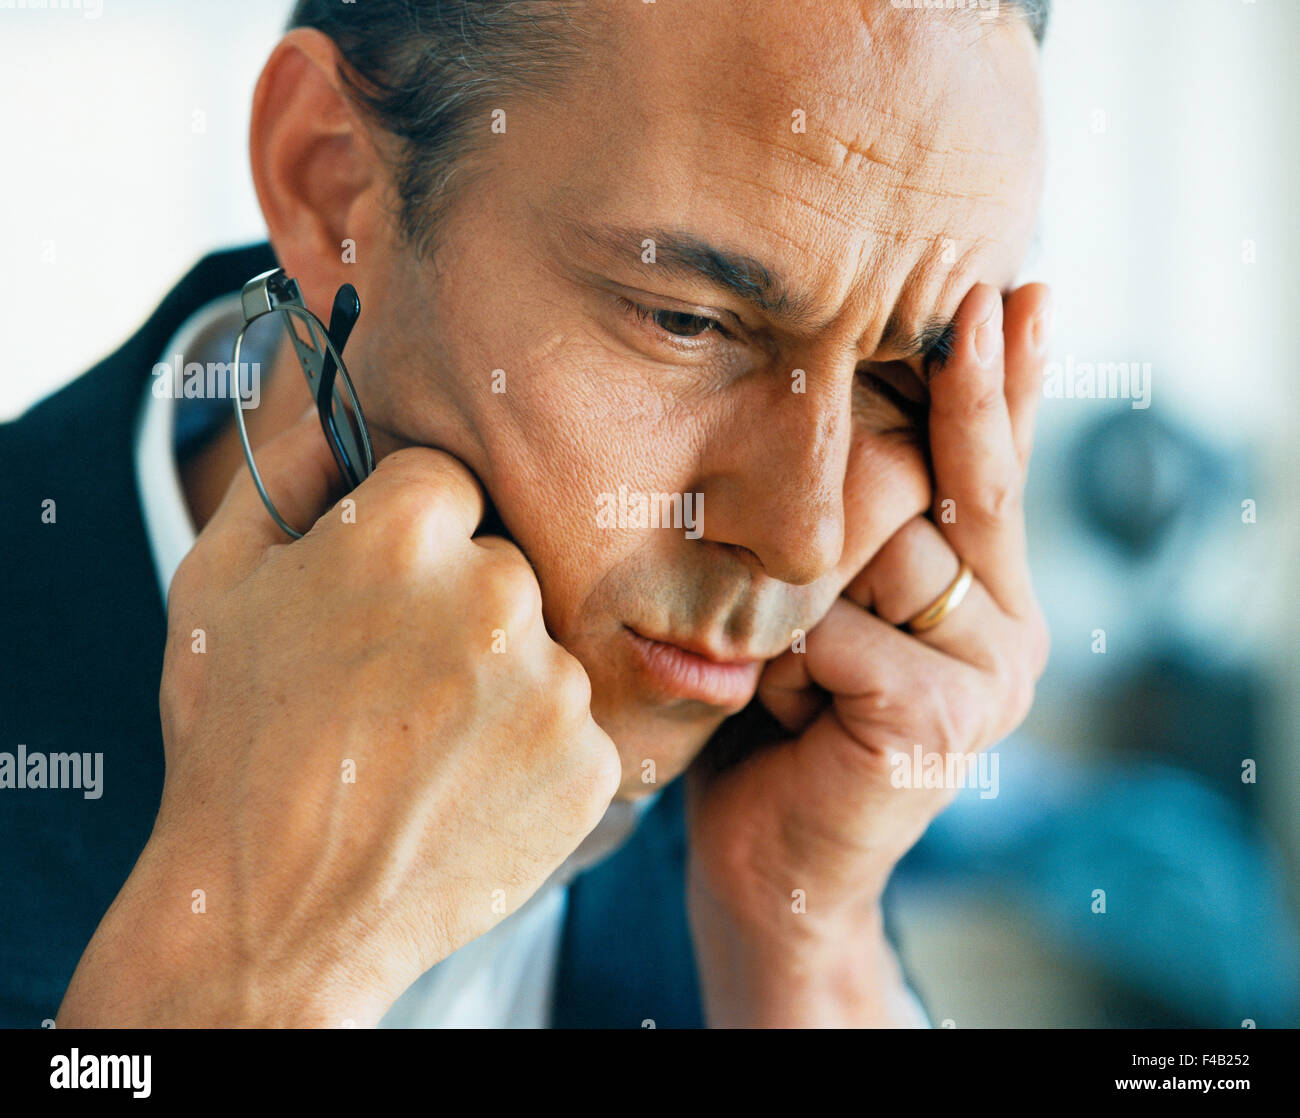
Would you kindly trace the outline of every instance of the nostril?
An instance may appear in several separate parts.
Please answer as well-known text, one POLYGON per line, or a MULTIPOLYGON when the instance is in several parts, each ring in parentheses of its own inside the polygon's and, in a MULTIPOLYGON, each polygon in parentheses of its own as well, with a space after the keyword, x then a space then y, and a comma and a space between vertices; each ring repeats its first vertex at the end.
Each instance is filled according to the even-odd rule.
POLYGON ((749 568, 763 569, 762 561, 756 553, 746 546, 732 543, 725 543, 717 541, 708 541, 749 568))

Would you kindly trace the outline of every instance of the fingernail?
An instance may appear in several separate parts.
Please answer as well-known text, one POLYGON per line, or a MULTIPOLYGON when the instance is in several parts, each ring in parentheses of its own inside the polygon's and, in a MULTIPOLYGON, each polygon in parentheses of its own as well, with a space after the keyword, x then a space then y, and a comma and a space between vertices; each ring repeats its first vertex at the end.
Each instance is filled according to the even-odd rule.
POLYGON ((974 342, 977 357, 981 364, 988 365, 1000 351, 1002 319, 1002 299, 995 295, 992 301, 992 305, 986 317, 977 328, 975 335, 974 342))
POLYGON ((1049 340, 1053 309, 1049 301, 1034 318, 1031 330, 1031 343, 1035 352, 1041 352, 1045 350, 1049 340))

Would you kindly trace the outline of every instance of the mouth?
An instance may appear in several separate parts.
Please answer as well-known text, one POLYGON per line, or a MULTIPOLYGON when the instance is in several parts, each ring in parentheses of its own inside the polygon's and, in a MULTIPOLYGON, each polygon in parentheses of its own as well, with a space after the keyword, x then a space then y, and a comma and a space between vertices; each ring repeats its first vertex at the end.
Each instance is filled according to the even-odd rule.
POLYGON ((686 637, 683 643, 645 636, 625 624, 624 628, 645 681, 655 693, 666 699, 689 699, 722 709, 739 710, 752 698, 765 661, 759 658, 728 659, 713 646, 686 637))

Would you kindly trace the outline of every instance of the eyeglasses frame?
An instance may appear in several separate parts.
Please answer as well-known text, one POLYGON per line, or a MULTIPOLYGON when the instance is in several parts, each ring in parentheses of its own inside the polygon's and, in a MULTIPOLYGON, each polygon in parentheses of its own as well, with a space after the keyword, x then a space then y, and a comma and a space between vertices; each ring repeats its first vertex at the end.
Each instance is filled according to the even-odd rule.
MULTIPOLYGON (((241 350, 247 329, 264 316, 282 312, 305 321, 311 341, 304 340, 286 316, 283 323, 292 343, 318 411, 323 432, 349 492, 374 471, 373 448, 359 398, 340 354, 360 313, 360 301, 352 284, 345 284, 337 291, 328 328, 304 305, 298 283, 278 267, 249 280, 241 291, 241 307, 244 320, 234 340, 232 361, 235 377, 239 376, 241 350), (356 427, 344 412, 333 390, 335 379, 341 379, 349 401, 356 427)), ((240 392, 232 393, 236 420, 245 459, 261 500, 275 523, 294 540, 304 536, 285 521, 276 509, 257 468, 247 433, 240 392)))

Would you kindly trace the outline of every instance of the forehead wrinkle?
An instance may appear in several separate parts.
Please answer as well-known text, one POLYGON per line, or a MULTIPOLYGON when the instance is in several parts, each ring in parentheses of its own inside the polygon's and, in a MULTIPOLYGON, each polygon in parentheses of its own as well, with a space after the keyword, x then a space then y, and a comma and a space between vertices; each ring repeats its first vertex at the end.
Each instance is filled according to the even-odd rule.
POLYGON ((836 176, 836 182, 783 184, 759 180, 756 174, 738 174, 710 170, 702 174, 720 176, 730 184, 739 181, 769 195, 776 193, 820 215, 879 233, 896 231, 906 198, 931 199, 991 205, 1001 211, 1011 205, 1004 189, 1015 170, 1009 165, 1025 163, 1025 152, 995 150, 971 144, 936 145, 933 140, 939 125, 910 120, 874 107, 869 112, 885 124, 869 139, 844 138, 823 126, 791 142, 789 137, 731 124, 728 143, 739 137, 759 145, 770 159, 774 154, 782 166, 799 172, 808 168, 836 176), (834 200, 830 206, 812 199, 822 193, 834 200))
POLYGON ((857 351, 865 359, 882 351, 900 360, 933 355, 952 338, 953 322, 961 296, 970 285, 980 249, 988 244, 984 238, 976 238, 952 264, 943 264, 941 252, 942 238, 931 238, 935 243, 930 251, 922 253, 893 288, 870 293, 870 280, 880 276, 870 270, 861 274, 851 294, 868 301, 874 293, 881 308, 890 308, 881 329, 868 328, 858 339, 857 351), (938 273, 944 276, 933 296, 928 294, 938 273), (924 313, 915 327, 907 325, 924 313))
MULTIPOLYGON (((961 256, 952 265, 941 262, 946 235, 915 228, 916 214, 899 223, 899 207, 890 194, 880 198, 874 208, 883 215, 895 215, 886 225, 860 215, 831 214, 857 244, 853 264, 846 269, 846 255, 820 250, 824 234, 805 246, 791 237, 790 227, 773 225, 762 216, 768 211, 745 207, 736 211, 737 220, 769 240, 778 240, 790 245, 804 263, 815 262, 816 284, 805 301, 809 309, 828 308, 794 323, 811 335, 829 330, 852 317, 856 308, 876 324, 861 331, 857 347, 861 353, 879 350, 884 338, 880 324, 884 309, 893 306, 907 291, 927 288, 932 274, 942 270, 947 279, 931 305, 942 306, 952 286, 978 266, 977 254, 993 242, 987 237, 952 236, 952 240, 965 243, 961 256), (920 248, 901 281, 891 285, 887 275, 903 262, 890 266, 889 254, 919 243, 920 248)), ((934 314, 915 330, 905 328, 906 313, 895 323, 889 340, 896 343, 903 334, 910 350, 917 338, 931 342, 938 326, 947 327, 948 319, 934 314)), ((773 190, 770 184, 724 176, 732 193, 740 183, 825 214, 820 207, 792 195, 773 190)))
MULTIPOLYGON (((881 43, 870 30, 865 38, 880 66, 868 65, 862 83, 851 93, 816 85, 816 67, 804 72, 797 90, 789 89, 783 103, 807 108, 808 132, 792 134, 785 129, 771 129, 769 112, 751 108, 743 124, 728 119, 722 104, 710 109, 710 115, 723 119, 733 135, 742 135, 814 166, 837 173, 854 172, 856 164, 867 164, 882 174, 907 180, 907 189, 944 194, 943 184, 956 178, 995 187, 1008 173, 996 164, 1024 162, 1027 148, 1023 143, 1011 142, 1006 130, 1009 116, 1016 119, 1015 133, 1026 138, 1035 131, 1036 114, 1031 107, 1003 109, 1000 124, 992 126, 966 96, 953 100, 953 80, 934 72, 933 57, 923 48, 934 36, 926 35, 881 43), (875 70, 901 70, 887 91, 882 88, 875 70), (899 96, 899 86, 917 88, 918 96, 899 96)), ((990 198, 997 190, 967 189, 967 197, 990 198)), ((787 84, 791 75, 778 72, 777 77, 787 84)), ((951 43, 941 56, 952 56, 951 43)))
MULTIPOLYGON (((1000 190, 953 187, 952 183, 968 181, 967 165, 956 167, 951 156, 960 156, 974 163, 993 164, 1003 159, 1026 162, 1023 152, 991 152, 974 146, 949 149, 946 162, 938 149, 926 149, 935 159, 927 163, 917 160, 905 166, 900 156, 884 153, 876 140, 870 141, 865 148, 830 136, 828 145, 813 153, 785 143, 775 143, 766 137, 753 137, 762 140, 784 159, 841 175, 880 181, 879 186, 892 192, 1002 204, 1007 202, 1000 190)), ((875 181, 861 183, 859 195, 876 187, 875 181)), ((841 186, 836 195, 852 195, 841 186)), ((766 185, 754 181, 755 186, 766 185)))
MULTIPOLYGON (((842 316, 848 302, 863 302, 863 284, 883 288, 874 294, 886 298, 884 274, 897 268, 889 266, 888 254, 901 251, 916 254, 896 292, 916 281, 918 271, 929 267, 960 271, 972 264, 973 255, 993 242, 990 238, 948 228, 939 213, 940 230, 934 232, 932 216, 939 206, 927 199, 922 209, 903 200, 895 183, 886 190, 862 190, 856 207, 842 206, 836 213, 803 196, 801 191, 776 188, 769 182, 714 171, 711 177, 723 178, 728 195, 734 197, 738 187, 747 187, 780 200, 781 206, 795 205, 834 221, 844 235, 837 243, 845 244, 845 251, 836 252, 828 239, 829 230, 812 223, 815 235, 808 244, 796 242, 789 232, 799 226, 777 227, 773 223, 779 210, 772 207, 739 207, 735 212, 739 220, 770 238, 778 238, 791 245, 802 262, 815 261, 819 274, 817 303, 837 308, 816 325, 823 328, 842 316), (946 239, 964 245, 962 259, 951 266, 940 263, 946 239), (856 257, 847 269, 849 253, 856 257)), ((974 199, 952 191, 934 196, 946 202, 974 199)), ((835 197, 846 198, 849 192, 841 190, 835 197)))
POLYGON ((853 174, 864 164, 898 178, 897 186, 901 189, 943 194, 972 199, 996 198, 997 191, 951 190, 942 188, 945 181, 963 181, 970 171, 978 172, 1006 160, 1024 162, 1023 152, 991 150, 977 145, 951 145, 945 148, 931 147, 887 132, 864 141, 845 139, 826 131, 830 157, 823 162, 812 156, 804 156, 838 173, 853 174), (922 182, 910 181, 920 177, 922 182))
MULTIPOLYGON (((901 243, 915 239, 931 239, 932 234, 922 229, 914 208, 902 203, 898 183, 879 180, 854 184, 809 182, 805 177, 785 183, 747 168, 739 170, 702 169, 696 176, 701 182, 719 181, 721 196, 735 199, 744 188, 760 195, 766 204, 755 206, 732 206, 735 217, 790 245, 802 259, 812 254, 826 267, 843 260, 840 252, 819 252, 815 244, 804 244, 795 240, 788 231, 766 223, 760 215, 796 207, 835 223, 847 233, 845 239, 863 242, 875 237, 901 243)), ((825 164, 781 143, 768 146, 782 158, 801 163, 813 162, 819 170, 827 170, 825 164)), ((927 193, 927 197, 983 202, 982 197, 941 190, 927 193)), ((815 239, 824 241, 828 232, 823 223, 811 222, 821 235, 815 239)))

